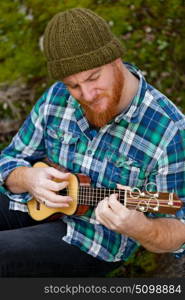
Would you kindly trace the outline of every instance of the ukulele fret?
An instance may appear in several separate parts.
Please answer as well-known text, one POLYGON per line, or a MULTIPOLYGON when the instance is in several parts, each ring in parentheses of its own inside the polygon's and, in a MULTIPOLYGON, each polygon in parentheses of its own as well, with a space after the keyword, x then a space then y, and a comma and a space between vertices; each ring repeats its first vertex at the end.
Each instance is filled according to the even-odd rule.
POLYGON ((84 205, 90 205, 95 206, 100 201, 107 197, 110 197, 111 194, 115 193, 119 194, 119 200, 120 202, 124 202, 124 197, 125 191, 123 191, 116 189, 97 188, 89 187, 85 187, 81 186, 83 187, 79 187, 79 204, 84 205))

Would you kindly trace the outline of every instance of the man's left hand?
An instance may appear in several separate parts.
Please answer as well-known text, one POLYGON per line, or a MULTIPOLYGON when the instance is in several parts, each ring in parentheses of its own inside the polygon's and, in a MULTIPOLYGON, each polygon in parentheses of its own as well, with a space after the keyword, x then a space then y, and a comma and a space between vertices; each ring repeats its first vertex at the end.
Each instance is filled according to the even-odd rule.
POLYGON ((118 194, 111 194, 109 198, 108 197, 99 202, 99 203, 95 211, 97 221, 102 224, 108 228, 112 230, 131 237, 138 239, 140 238, 140 235, 144 234, 144 232, 146 228, 148 220, 145 215, 141 212, 134 210, 129 209, 118 201, 118 194))

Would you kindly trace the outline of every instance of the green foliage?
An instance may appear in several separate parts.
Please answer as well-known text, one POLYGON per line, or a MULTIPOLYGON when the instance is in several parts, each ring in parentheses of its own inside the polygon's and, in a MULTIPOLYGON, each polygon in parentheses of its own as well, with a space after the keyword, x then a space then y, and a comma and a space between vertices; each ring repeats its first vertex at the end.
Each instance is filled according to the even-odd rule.
POLYGON ((0 2, 0 40, 1 44, 0 53, 0 82, 10 82, 20 78, 24 81, 29 83, 36 82, 48 82, 46 66, 45 60, 40 48, 40 44, 44 29, 49 19, 56 13, 74 7, 86 7, 94 10, 106 19, 112 30, 121 40, 125 49, 125 53, 124 60, 129 61, 139 66, 144 72, 148 80, 164 93, 185 111, 185 105, 183 101, 185 94, 183 87, 185 83, 185 77, 184 73, 185 65, 185 17, 185 8, 183 0, 154 1, 150 0, 138 0, 134 1, 128 0, 65 0, 61 1, 55 0, 8 0, 0 2))
POLYGON ((152 277, 152 274, 154 274, 158 267, 158 255, 147 251, 143 248, 138 249, 135 254, 131 257, 129 259, 127 262, 125 262, 119 267, 113 271, 107 274, 107 277, 123 277, 127 278, 142 277, 152 277))

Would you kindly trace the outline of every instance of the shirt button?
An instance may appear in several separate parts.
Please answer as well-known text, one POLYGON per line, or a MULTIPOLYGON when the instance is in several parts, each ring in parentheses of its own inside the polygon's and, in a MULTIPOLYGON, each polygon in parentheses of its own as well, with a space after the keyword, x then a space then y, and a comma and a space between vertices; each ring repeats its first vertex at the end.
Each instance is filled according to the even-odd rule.
POLYGON ((89 149, 87 152, 88 155, 91 155, 92 154, 92 150, 89 149))
POLYGON ((123 161, 119 160, 118 160, 116 165, 118 166, 116 167, 123 167, 124 163, 123 161))

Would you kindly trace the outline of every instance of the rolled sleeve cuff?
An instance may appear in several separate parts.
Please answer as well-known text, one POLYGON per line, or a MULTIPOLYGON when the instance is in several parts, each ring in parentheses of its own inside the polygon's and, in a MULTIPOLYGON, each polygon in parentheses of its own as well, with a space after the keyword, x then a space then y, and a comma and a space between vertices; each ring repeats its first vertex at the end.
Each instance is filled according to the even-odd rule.
POLYGON ((16 161, 6 162, 2 165, 1 164, 0 175, 0 192, 4 194, 14 201, 23 203, 27 203, 32 197, 29 193, 21 193, 17 194, 13 193, 7 189, 6 188, 4 185, 5 181, 11 172, 16 168, 25 166, 30 167, 30 165, 27 161, 21 160, 17 161, 16 159, 16 161))
POLYGON ((0 184, 3 185, 6 179, 13 170, 19 167, 27 166, 29 167, 31 166, 30 163, 24 160, 17 160, 19 161, 15 160, 16 161, 11 160, 13 161, 7 161, 6 163, 6 160, 2 166, 1 164, 0 173, 0 184))

